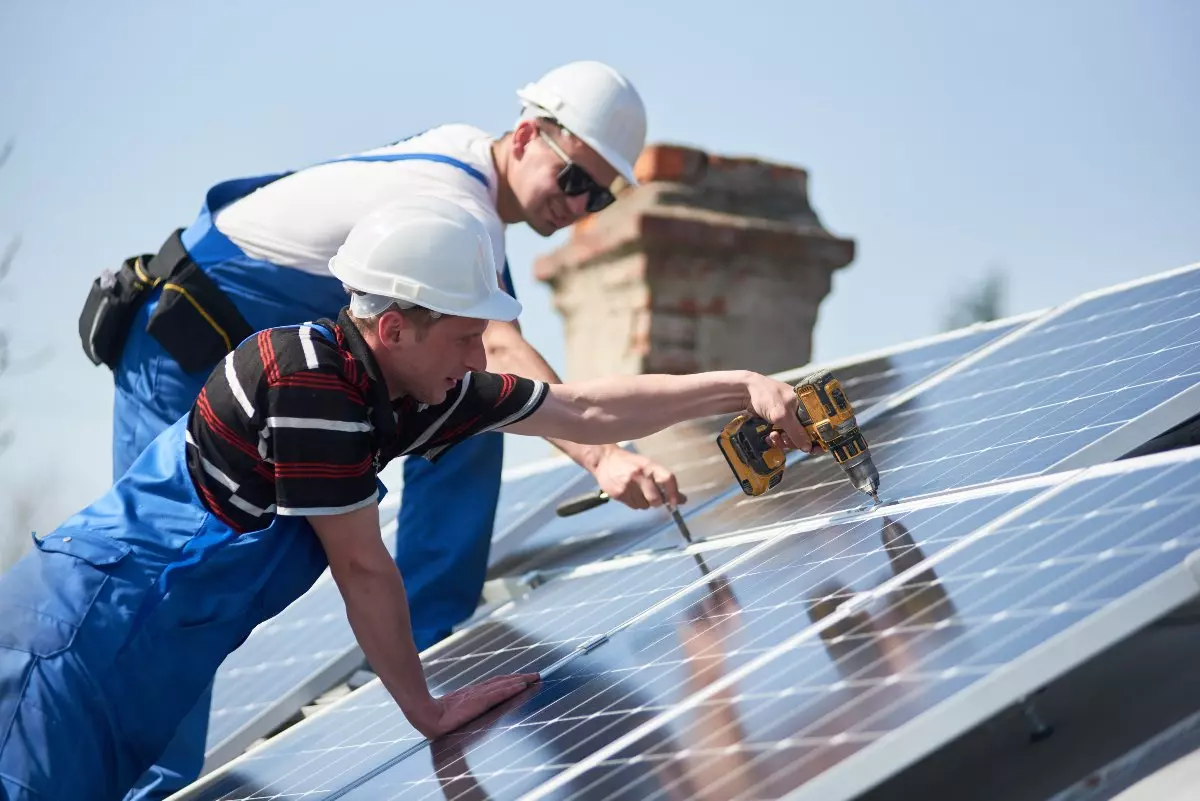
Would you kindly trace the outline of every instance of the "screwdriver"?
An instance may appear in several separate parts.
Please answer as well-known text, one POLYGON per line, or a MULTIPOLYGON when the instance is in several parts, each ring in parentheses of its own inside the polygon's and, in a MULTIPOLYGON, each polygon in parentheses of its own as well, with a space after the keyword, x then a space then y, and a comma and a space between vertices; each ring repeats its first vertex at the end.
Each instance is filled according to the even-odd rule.
MULTIPOLYGON (((556 514, 561 517, 571 516, 607 503, 610 499, 607 493, 602 490, 596 490, 562 502, 556 509, 556 514)), ((693 544, 692 536, 676 506, 668 501, 666 495, 661 486, 656 483, 661 498, 681 535, 688 544, 693 544)))

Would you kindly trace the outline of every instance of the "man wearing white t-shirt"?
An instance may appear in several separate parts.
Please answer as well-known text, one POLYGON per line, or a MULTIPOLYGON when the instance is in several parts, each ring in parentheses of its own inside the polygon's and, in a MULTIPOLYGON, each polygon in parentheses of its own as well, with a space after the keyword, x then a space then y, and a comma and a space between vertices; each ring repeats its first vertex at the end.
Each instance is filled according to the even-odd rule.
MULTIPOLYGON (((517 92, 524 109, 514 129, 497 140, 469 124, 444 125, 385 147, 337 158, 299 171, 227 181, 210 188, 196 222, 172 235, 157 255, 128 260, 116 278, 98 279, 79 323, 86 354, 114 370, 113 474, 116 480, 156 436, 188 411, 211 371, 239 342, 255 331, 335 316, 348 296, 327 265, 357 221, 389 201, 417 194, 441 197, 461 205, 486 224, 502 285, 512 294, 504 243, 506 225, 523 222, 545 237, 608 205, 634 181, 633 166, 645 142, 645 109, 633 85, 608 65, 584 60, 559 67, 517 92)), ((417 647, 423 650, 443 638, 474 610, 482 590, 500 482, 502 433, 474 437, 434 465, 418 458, 406 461, 396 559, 405 582, 417 647)), ((612 445, 593 446, 550 440, 591 473, 610 496, 637 509, 661 504, 657 486, 670 487, 668 500, 681 503, 672 474, 661 465, 612 445)), ((207 692, 169 747, 129 798, 160 799, 195 779, 202 765, 209 703, 207 692)), ((525 339, 516 323, 492 322, 485 335, 489 369, 552 382, 561 380, 525 339)))

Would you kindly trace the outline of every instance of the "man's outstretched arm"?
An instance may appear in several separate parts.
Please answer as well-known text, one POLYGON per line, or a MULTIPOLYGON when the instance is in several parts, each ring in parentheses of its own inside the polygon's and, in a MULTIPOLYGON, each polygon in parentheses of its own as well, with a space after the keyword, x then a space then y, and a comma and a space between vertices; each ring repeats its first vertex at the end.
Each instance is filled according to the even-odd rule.
POLYGON ((663 375, 653 374, 613 377, 548 386, 546 398, 529 417, 501 429, 510 433, 547 437, 570 437, 582 443, 608 442, 643 437, 683 421, 717 414, 750 411, 763 418, 783 432, 770 435, 776 445, 810 451, 812 444, 797 417, 798 399, 791 385, 748 371, 723 371, 686 375, 663 375))
POLYGON ((325 549, 332 576, 345 601, 348 620, 371 666, 411 724, 425 737, 434 738, 453 730, 492 707, 511 698, 538 679, 537 674, 518 674, 497 676, 436 698, 429 691, 412 633, 404 585, 397 566, 383 544, 376 504, 347 514, 307 517, 325 549))

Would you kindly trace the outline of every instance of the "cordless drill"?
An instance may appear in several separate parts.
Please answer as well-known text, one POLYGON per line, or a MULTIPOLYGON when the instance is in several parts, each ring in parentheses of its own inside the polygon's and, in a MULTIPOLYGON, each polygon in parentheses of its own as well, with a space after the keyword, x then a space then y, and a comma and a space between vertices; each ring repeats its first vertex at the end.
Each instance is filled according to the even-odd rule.
MULTIPOLYGON (((880 502, 877 494, 880 479, 854 415, 854 410, 841 388, 840 383, 827 371, 819 371, 804 378, 794 387, 799 400, 797 416, 814 445, 832 454, 855 488, 871 496, 876 504, 880 502)), ((745 494, 758 497, 778 484, 784 472, 785 456, 782 449, 773 447, 767 438, 774 429, 770 423, 756 415, 744 414, 736 417, 727 424, 717 438, 718 445, 745 494)))

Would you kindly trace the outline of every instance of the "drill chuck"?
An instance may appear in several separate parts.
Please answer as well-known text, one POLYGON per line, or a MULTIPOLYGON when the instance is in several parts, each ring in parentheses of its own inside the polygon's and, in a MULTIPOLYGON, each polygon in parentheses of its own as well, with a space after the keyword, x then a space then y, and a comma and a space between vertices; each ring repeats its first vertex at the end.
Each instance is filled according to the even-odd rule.
POLYGON ((860 491, 876 498, 880 482, 879 474, 868 452, 864 451, 853 459, 841 465, 847 474, 852 484, 860 491))

